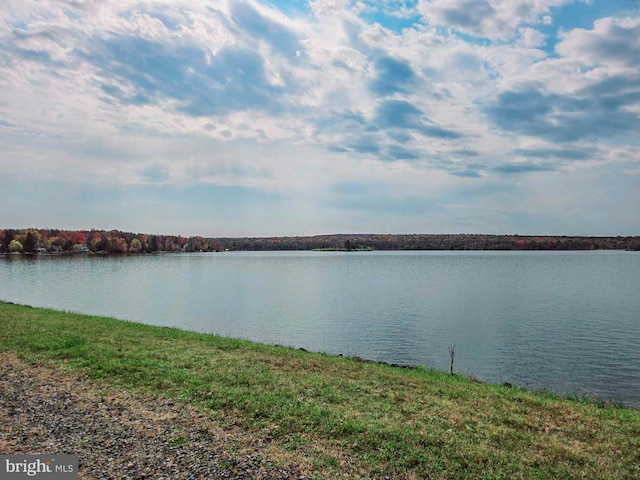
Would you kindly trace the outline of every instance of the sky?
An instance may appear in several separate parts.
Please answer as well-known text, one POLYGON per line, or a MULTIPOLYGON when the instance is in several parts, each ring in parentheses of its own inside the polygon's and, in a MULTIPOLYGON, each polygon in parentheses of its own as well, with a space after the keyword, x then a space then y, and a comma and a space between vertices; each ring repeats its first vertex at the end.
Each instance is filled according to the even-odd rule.
POLYGON ((276 236, 339 233, 475 233, 565 235, 640 235, 640 3, 636 0, 301 0, 264 2, 255 0, 2 0, 0 7, 0 228, 117 229, 136 232, 214 236, 276 236))

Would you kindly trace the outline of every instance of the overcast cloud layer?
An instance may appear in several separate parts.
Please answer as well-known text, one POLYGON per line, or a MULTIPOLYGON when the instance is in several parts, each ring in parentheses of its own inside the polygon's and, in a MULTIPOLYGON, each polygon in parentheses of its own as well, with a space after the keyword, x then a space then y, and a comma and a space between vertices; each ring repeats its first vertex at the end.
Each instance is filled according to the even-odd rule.
POLYGON ((373 232, 565 234, 570 235, 640 235, 640 8, 637 0, 527 0, 313 1, 85 0, 4 0, 0 8, 0 227, 114 228, 153 233, 224 236, 373 232))

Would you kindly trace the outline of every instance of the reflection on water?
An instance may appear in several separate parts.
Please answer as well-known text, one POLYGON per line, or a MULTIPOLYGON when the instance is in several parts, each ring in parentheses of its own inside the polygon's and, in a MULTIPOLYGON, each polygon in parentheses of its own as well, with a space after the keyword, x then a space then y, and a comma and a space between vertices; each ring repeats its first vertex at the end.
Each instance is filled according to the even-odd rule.
POLYGON ((170 254, 129 257, 101 257, 95 256, 22 258, 13 256, 0 260, 0 300, 108 316, 309 349, 404 364, 421 364, 448 369, 448 345, 456 345, 455 369, 488 381, 512 383, 574 393, 589 392, 640 407, 640 253, 617 252, 370 252, 356 253, 282 252, 198 254, 170 254))

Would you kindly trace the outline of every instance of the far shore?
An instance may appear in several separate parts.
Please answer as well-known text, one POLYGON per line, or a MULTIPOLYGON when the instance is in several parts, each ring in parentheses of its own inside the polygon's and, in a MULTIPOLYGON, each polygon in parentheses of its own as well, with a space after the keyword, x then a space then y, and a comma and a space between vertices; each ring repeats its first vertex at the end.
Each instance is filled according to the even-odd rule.
POLYGON ((0 229, 0 253, 21 253, 26 254, 49 253, 59 254, 63 253, 138 254, 166 252, 284 251, 348 251, 391 250, 437 250, 448 251, 471 250, 503 251, 574 250, 617 250, 640 251, 640 236, 583 236, 479 234, 336 234, 305 236, 247 237, 213 237, 148 234, 118 231, 90 230, 75 231, 29 228, 25 229, 9 229, 0 229))

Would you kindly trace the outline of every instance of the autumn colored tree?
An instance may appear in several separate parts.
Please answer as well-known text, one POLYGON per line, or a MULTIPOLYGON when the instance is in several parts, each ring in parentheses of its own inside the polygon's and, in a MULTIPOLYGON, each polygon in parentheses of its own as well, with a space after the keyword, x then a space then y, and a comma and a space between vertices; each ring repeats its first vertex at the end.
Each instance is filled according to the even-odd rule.
POLYGON ((124 238, 120 237, 111 237, 107 251, 110 253, 127 253, 128 247, 127 249, 127 244, 124 238))
POLYGON ((193 236, 195 237, 190 237, 186 243, 186 250, 190 252, 196 252, 206 250, 206 246, 203 237, 197 236, 193 236))
POLYGON ((101 236, 100 232, 96 231, 92 231, 90 235, 90 239, 87 241, 87 245, 92 252, 97 252, 99 248, 101 245, 101 236))
POLYGON ((53 236, 49 238, 47 242, 50 246, 58 246, 62 247, 64 245, 65 241, 62 237, 57 236, 53 236))
POLYGON ((148 235, 143 234, 138 236, 139 239, 141 243, 141 252, 147 253, 150 251, 149 240, 148 235))
POLYGON ((87 238, 85 234, 79 231, 74 231, 69 233, 68 237, 70 242, 74 245, 81 245, 85 243, 87 238))

